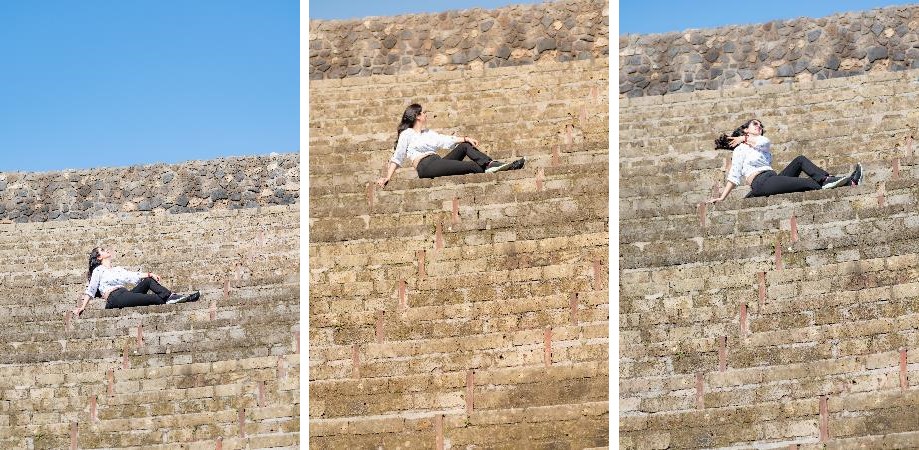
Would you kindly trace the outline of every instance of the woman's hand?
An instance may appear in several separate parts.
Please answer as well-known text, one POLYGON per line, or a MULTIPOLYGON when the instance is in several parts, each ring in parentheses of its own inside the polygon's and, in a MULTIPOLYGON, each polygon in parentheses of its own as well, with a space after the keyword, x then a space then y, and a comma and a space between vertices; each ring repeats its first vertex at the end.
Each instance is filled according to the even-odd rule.
POLYGON ((150 278, 152 278, 158 282, 160 281, 160 276, 152 272, 148 274, 150 278))
POLYGON ((745 135, 741 135, 743 136, 730 137, 729 140, 731 147, 735 147, 740 144, 745 142, 747 140, 747 136, 745 135))
POLYGON ((388 183, 390 179, 385 177, 380 177, 376 182, 377 185, 382 188, 383 187, 388 183))
POLYGON ((723 198, 719 197, 711 197, 707 202, 707 203, 714 204, 723 200, 723 198))
POLYGON ((465 137, 466 142, 470 143, 471 144, 475 147, 478 147, 478 142, 476 139, 466 136, 468 137, 465 137))

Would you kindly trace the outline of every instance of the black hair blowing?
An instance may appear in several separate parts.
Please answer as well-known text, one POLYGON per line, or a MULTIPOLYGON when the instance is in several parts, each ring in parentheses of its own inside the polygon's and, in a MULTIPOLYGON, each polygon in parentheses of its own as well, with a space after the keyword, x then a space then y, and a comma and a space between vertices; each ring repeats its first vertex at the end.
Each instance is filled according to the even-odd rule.
MULTIPOLYGON (((99 260, 100 250, 100 246, 92 249, 89 255, 89 265, 87 275, 87 282, 91 280, 92 272, 103 263, 99 260)), ((101 297, 101 294, 97 288, 95 295, 97 297, 101 297)))
MULTIPOLYGON (((714 141, 716 150, 723 149, 728 150, 732 150, 737 146, 730 146, 730 139, 727 134, 722 134, 714 141)), ((734 130, 730 136, 731 137, 736 137, 745 135, 744 130, 755 120, 762 124, 762 121, 757 119, 750 119, 734 130)), ((765 135, 765 127, 764 124, 761 128, 761 135, 765 135)))
POLYGON ((397 128, 397 136, 394 145, 394 150, 398 144, 398 139, 401 132, 409 128, 413 127, 418 117, 422 111, 422 105, 415 103, 413 103, 406 108, 397 128))

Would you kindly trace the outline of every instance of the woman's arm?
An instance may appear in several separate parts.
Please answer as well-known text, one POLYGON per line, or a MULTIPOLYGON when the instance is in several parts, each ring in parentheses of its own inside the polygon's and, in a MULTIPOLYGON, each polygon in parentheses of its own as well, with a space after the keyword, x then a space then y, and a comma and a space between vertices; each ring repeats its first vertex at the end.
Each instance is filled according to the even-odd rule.
POLYGON ((474 147, 478 147, 478 143, 477 140, 472 138, 468 136, 454 136, 455 142, 456 143, 466 142, 471 143, 474 147))
POLYGON ((75 317, 79 317, 82 312, 84 311, 87 306, 89 302, 91 297, 89 295, 83 294, 81 299, 82 303, 81 305, 72 310, 72 314, 73 313, 75 317))
POLYGON ((726 198, 736 185, 732 181, 727 181, 721 193, 720 197, 712 197, 708 202, 713 204, 722 201, 726 198))
POLYGON ((376 181, 376 184, 380 186, 381 188, 385 186, 390 180, 394 174, 399 165, 393 162, 389 162, 384 175, 376 181))

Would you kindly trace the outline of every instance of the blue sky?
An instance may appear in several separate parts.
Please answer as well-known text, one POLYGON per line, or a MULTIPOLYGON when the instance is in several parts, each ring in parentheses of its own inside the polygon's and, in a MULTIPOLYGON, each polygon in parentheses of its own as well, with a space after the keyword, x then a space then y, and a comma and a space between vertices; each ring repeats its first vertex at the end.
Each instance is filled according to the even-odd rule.
POLYGON ((492 9, 514 4, 525 4, 542 3, 537 0, 448 0, 414 1, 373 0, 331 1, 327 0, 317 1, 308 1, 310 19, 346 19, 361 18, 369 16, 390 16, 394 15, 439 12, 451 10, 477 8, 492 9))
POLYGON ((733 25, 762 23, 778 19, 791 19, 799 17, 822 17, 842 12, 861 11, 881 7, 914 3, 903 1, 857 0, 815 1, 803 0, 780 0, 745 2, 741 1, 716 1, 710 0, 694 1, 632 0, 620 0, 619 5, 619 34, 639 33, 643 34, 681 31, 691 28, 706 28, 733 25))
POLYGON ((295 0, 137 0, 43 0, 0 2, 0 54, 3 60, 0 76, 0 171, 38 171, 179 161, 299 150, 299 2, 295 0))

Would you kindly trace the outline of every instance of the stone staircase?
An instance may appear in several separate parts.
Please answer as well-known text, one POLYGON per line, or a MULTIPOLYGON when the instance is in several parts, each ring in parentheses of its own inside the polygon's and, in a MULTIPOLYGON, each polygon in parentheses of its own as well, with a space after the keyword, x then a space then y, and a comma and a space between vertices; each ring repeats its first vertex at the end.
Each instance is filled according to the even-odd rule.
POLYGON ((0 281, 0 325, 0 398, 0 448, 159 448, 166 449, 297 448, 299 439, 299 204, 290 205, 181 214, 129 213, 63 221, 0 224, 0 253, 9 264, 0 281), (194 288, 202 291, 200 302, 105 311, 103 301, 95 298, 79 319, 70 314, 85 286, 86 255, 96 244, 117 250, 115 264, 160 273, 163 284, 179 292, 194 288))
POLYGON ((916 283, 919 167, 915 158, 910 100, 919 90, 915 70, 757 88, 692 93, 620 101, 620 380, 619 444, 624 448, 913 448, 919 445, 919 367, 915 355, 919 337, 919 287, 916 283), (763 119, 773 143, 776 169, 802 153, 833 172, 845 172, 854 161, 862 161, 867 178, 859 186, 744 200, 745 187, 715 206, 702 203, 720 189, 730 152, 711 151, 713 138, 748 119, 743 113, 763 119))
POLYGON ((310 299, 310 445, 316 448, 455 448, 464 447, 591 448, 609 445, 608 179, 608 61, 585 62, 415 76, 400 75, 312 82, 310 153, 310 299), (406 106, 415 101, 439 115, 430 125, 442 133, 459 132, 476 137, 485 151, 497 159, 527 156, 527 167, 518 171, 419 180, 411 168, 400 170, 384 190, 372 184, 391 155, 397 121, 406 106))

